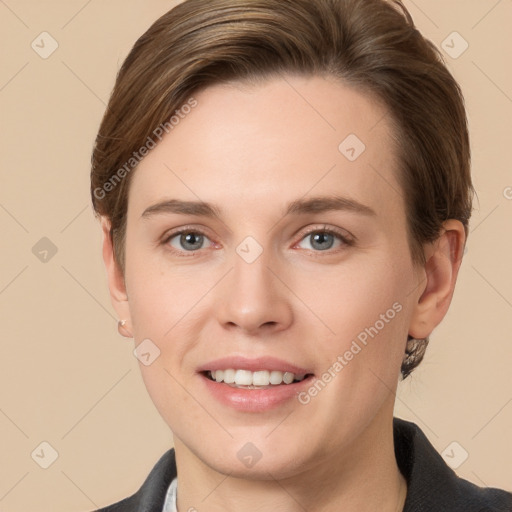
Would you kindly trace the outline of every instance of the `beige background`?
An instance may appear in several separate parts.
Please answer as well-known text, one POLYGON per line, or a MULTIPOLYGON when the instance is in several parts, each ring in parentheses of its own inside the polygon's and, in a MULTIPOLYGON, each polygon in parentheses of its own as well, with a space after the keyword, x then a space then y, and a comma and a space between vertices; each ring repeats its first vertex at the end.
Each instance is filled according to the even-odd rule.
MULTIPOLYGON (((156 461, 172 444, 172 435, 147 396, 133 352, 133 343, 117 335, 115 315, 110 305, 100 254, 100 232, 90 207, 88 180, 91 147, 119 65, 138 36, 158 17, 178 2, 130 0, 78 0, 58 1, 0 0, 0 106, 2 118, 0 212, 1 245, 0 288, 1 364, 0 383, 0 511, 86 511, 124 498, 137 490, 156 461), (30 46, 44 30, 58 42, 58 49, 44 60, 30 46), (44 264, 31 250, 43 236, 51 240, 58 252, 44 264), (58 459, 45 470, 37 462, 41 442, 48 442, 58 453, 58 459)), ((451 459, 459 458, 464 448, 470 455, 456 472, 477 484, 512 489, 512 392, 510 367, 512 360, 512 176, 510 162, 512 103, 511 49, 512 0, 410 0, 405 2, 421 31, 439 45, 455 30, 469 43, 469 49, 456 59, 446 55, 446 61, 465 91, 472 136, 474 178, 479 197, 472 222, 468 247, 450 313, 433 335, 426 359, 418 370, 400 386, 395 413, 420 425, 440 453, 454 441, 458 442, 451 459)))

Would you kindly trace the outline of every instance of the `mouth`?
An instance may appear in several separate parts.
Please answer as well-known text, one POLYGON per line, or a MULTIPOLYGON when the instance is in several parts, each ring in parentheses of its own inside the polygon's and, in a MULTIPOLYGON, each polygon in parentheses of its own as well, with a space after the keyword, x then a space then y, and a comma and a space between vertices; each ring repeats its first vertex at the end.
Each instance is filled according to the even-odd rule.
POLYGON ((238 412, 249 413, 264 413, 284 406, 291 407, 300 405, 297 396, 307 387, 311 385, 315 378, 311 367, 302 367, 284 359, 268 356, 262 356, 255 358, 250 358, 237 354, 211 361, 205 363, 196 370, 202 381, 207 395, 213 398, 220 404, 238 412))
POLYGON ((313 376, 313 374, 309 373, 296 374, 288 371, 270 370, 249 371, 251 370, 227 368, 229 369, 208 370, 200 372, 209 380, 219 383, 225 384, 233 388, 246 389, 269 389, 276 388, 280 386, 287 386, 295 383, 299 383, 313 376))

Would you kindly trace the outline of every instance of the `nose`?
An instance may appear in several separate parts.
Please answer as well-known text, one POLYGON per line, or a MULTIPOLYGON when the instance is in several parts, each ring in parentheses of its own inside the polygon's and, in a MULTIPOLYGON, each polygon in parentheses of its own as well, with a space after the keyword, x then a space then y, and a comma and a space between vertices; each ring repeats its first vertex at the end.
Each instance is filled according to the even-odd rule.
POLYGON ((233 268, 223 281, 221 286, 217 290, 217 316, 220 323, 225 329, 238 330, 250 335, 273 333, 287 329, 293 320, 293 313, 291 301, 292 293, 282 281, 286 282, 285 276, 282 275, 276 262, 272 262, 269 253, 265 251, 254 261, 250 263, 246 261, 235 252, 233 259, 233 268))

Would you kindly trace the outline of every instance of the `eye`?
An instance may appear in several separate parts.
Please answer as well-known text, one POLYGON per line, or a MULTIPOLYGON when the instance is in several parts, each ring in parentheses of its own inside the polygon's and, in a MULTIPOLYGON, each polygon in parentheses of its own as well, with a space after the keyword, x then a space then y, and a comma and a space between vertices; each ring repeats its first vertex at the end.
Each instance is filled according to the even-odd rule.
POLYGON ((321 252, 331 250, 337 241, 338 243, 335 248, 353 245, 352 241, 344 235, 336 230, 325 227, 322 229, 317 229, 307 232, 298 245, 302 248, 313 250, 316 252, 321 252), (310 247, 306 247, 299 245, 305 242, 309 242, 310 247))
MULTIPOLYGON (((302 239, 296 246, 316 252, 325 252, 334 249, 353 245, 354 241, 350 238, 336 230, 325 226, 324 228, 311 230, 303 235, 302 239), (306 242, 309 242, 309 247, 302 245, 306 242)), ((187 252, 190 257, 208 245, 208 241, 212 245, 214 244, 205 233, 199 230, 185 227, 178 231, 171 233, 164 239, 162 243, 171 247, 171 250, 179 255, 185 256, 187 252)))
POLYGON ((203 233, 199 231, 190 229, 183 229, 170 235, 164 240, 164 244, 169 244, 176 252, 196 252, 204 248, 205 241, 210 239, 203 233))

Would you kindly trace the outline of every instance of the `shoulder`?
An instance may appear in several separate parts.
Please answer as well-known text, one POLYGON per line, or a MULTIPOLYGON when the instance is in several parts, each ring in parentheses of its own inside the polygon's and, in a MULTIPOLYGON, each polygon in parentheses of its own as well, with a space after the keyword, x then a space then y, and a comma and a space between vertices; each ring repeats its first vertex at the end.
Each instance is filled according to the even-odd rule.
POLYGON ((408 484, 408 490, 404 512, 435 512, 448 510, 452 512, 512 512, 512 493, 500 489, 480 487, 458 476, 447 464, 416 424, 395 417, 393 421, 394 429, 395 453, 398 465, 408 484))
POLYGON ((164 453, 155 465, 138 491, 133 495, 118 502, 97 510, 93 512, 161 512, 164 504, 167 490, 171 482, 177 474, 174 449, 171 449, 164 453))

